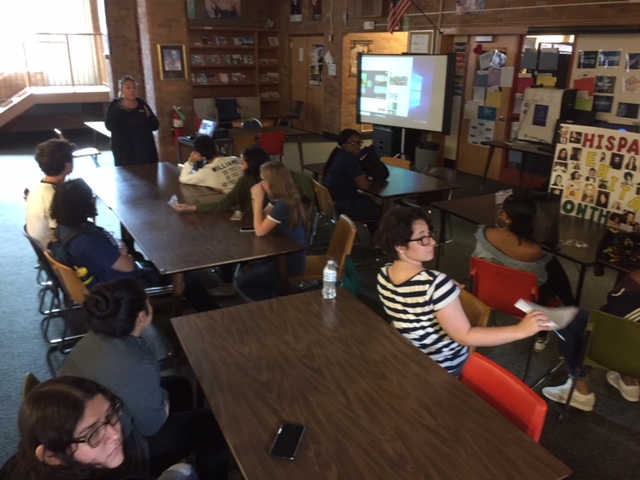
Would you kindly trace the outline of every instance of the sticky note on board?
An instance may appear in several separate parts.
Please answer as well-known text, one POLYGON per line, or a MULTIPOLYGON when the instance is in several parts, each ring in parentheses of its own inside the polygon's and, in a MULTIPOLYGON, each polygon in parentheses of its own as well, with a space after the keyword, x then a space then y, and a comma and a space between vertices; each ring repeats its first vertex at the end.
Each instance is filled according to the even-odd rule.
POLYGON ((485 105, 485 106, 499 108, 501 103, 502 96, 501 92, 488 92, 486 96, 485 105))

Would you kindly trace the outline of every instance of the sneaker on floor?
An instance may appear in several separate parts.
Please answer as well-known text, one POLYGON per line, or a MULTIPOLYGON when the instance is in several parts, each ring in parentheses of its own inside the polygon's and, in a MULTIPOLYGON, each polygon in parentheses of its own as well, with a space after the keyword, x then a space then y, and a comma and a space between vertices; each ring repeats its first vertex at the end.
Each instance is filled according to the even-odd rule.
POLYGON ((236 295, 235 287, 231 284, 232 285, 225 284, 221 284, 214 288, 207 289, 207 292, 211 295, 215 297, 227 297, 236 295))
POLYGON ((535 342, 534 347, 534 351, 539 352, 543 351, 546 347, 549 341, 549 336, 548 334, 546 335, 538 335, 535 342))
MULTIPOLYGON (((549 399, 558 403, 565 404, 571 387, 572 381, 570 377, 564 385, 553 387, 546 387, 542 389, 542 394, 549 399)), ((593 392, 587 395, 579 393, 575 388, 571 398, 570 405, 573 407, 585 411, 592 411, 595 404, 595 395, 593 392)))
POLYGON ((619 390, 620 393, 624 399, 630 402, 636 402, 640 401, 640 387, 636 380, 635 385, 630 386, 625 384, 621 378, 620 373, 612 371, 608 371, 606 375, 607 381, 614 387, 619 390))

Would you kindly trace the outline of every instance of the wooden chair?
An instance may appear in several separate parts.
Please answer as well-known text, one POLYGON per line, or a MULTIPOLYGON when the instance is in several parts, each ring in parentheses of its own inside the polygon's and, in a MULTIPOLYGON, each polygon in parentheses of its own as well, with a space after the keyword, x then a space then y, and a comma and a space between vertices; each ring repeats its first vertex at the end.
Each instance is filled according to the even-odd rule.
POLYGON ((483 400, 494 408, 535 441, 539 443, 548 409, 548 404, 529 387, 511 373, 499 365, 478 353, 474 351, 463 368, 460 380, 483 400))
POLYGON ((305 270, 302 275, 289 278, 290 282, 297 284, 304 282, 321 282, 323 270, 329 259, 333 259, 338 264, 337 281, 340 282, 344 276, 347 260, 351 254, 357 233, 357 229, 355 224, 350 218, 342 214, 339 218, 332 236, 326 253, 322 255, 310 255, 306 257, 305 270))
POLYGON ((238 136, 233 136, 233 150, 235 155, 238 156, 247 148, 255 146, 256 140, 254 135, 240 135, 238 136))
MULTIPOLYGON (((486 327, 489 322, 491 314, 491 309, 476 297, 472 294, 465 290, 461 290, 459 298, 463 309, 472 327, 486 327)), ((476 350, 476 347, 470 347, 468 351, 472 352, 476 350)))
MULTIPOLYGON (((637 349, 640 344, 640 323, 599 311, 594 310, 589 313, 589 319, 585 335, 585 345, 581 365, 586 366, 604 368, 635 378, 640 378, 640 356, 637 349)), ((560 416, 560 420, 566 415, 575 387, 576 378, 574 377, 563 411, 560 416)))
POLYGON ((291 112, 289 114, 282 116, 277 119, 276 125, 280 126, 281 125, 291 127, 293 120, 299 120, 302 129, 304 130, 303 116, 304 108, 304 101, 294 100, 291 112))
MULTIPOLYGON (((101 167, 98 160, 98 156, 102 153, 96 148, 92 147, 87 148, 80 149, 73 151, 72 155, 74 159, 90 156, 91 157, 96 167, 101 167)), ((58 136, 59 139, 66 139, 61 130, 55 128, 54 131, 58 136)))
POLYGON ((329 190, 323 185, 316 180, 312 180, 313 188, 315 193, 317 213, 312 229, 309 241, 309 245, 313 245, 318 230, 320 226, 320 223, 323 219, 331 223, 336 224, 337 218, 337 214, 334 203, 329 190))
MULTIPOLYGON (((494 310, 521 319, 525 314, 513 305, 520 299, 538 302, 539 292, 537 278, 534 274, 492 263, 472 256, 470 268, 470 273, 472 284, 472 293, 481 301, 494 310)), ((527 358, 522 380, 526 380, 535 342, 535 335, 532 340, 532 344, 527 358)))
POLYGON ((395 157, 391 157, 385 156, 386 157, 381 157, 381 161, 387 165, 389 165, 409 170, 411 169, 411 161, 404 159, 395 157))
POLYGON ((261 132, 258 137, 258 142, 259 146, 265 150, 270 156, 278 155, 281 161, 284 154, 285 134, 282 132, 261 132))

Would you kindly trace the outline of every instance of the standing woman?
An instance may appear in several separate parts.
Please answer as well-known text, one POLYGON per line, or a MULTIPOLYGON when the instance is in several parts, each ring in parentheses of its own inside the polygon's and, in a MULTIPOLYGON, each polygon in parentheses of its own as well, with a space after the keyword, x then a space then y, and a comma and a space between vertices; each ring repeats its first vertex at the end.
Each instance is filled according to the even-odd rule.
POLYGON ((105 123, 106 128, 112 132, 111 141, 113 155, 116 166, 122 166, 139 164, 158 163, 158 155, 153 134, 159 127, 159 121, 147 103, 137 96, 138 83, 132 76, 124 76, 119 81, 119 98, 113 100, 109 106, 105 123))
MULTIPOLYGON (((261 181, 251 188, 251 196, 253 207, 253 226, 256 236, 262 237, 274 230, 281 232, 303 246, 305 245, 305 215, 300 193, 284 164, 278 161, 269 161, 261 166, 261 181), (269 202, 266 207, 263 206, 266 198, 269 202)), ((249 302, 264 300, 282 295, 282 287, 279 276, 277 260, 273 257, 249 264, 249 269, 236 279, 236 288, 241 297, 249 302)), ((287 254, 287 272, 289 277, 303 274, 307 254, 303 251, 287 254)))

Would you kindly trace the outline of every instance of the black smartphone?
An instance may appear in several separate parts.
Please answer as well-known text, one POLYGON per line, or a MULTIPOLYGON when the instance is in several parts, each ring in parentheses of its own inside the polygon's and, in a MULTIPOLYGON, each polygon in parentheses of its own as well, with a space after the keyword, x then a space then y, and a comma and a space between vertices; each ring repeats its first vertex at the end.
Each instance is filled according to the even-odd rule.
POLYGON ((281 425, 270 450, 271 457, 293 460, 298 450, 300 443, 305 431, 305 426, 298 424, 294 424, 286 423, 281 425))
POLYGON ((252 227, 240 227, 240 229, 239 229, 241 233, 254 232, 255 232, 255 229, 252 227))

